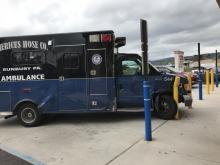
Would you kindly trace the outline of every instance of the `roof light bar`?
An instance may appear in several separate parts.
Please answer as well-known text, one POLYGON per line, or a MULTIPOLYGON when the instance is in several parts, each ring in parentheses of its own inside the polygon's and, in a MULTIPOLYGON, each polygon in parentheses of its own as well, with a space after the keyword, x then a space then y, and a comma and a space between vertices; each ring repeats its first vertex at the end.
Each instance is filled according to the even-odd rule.
POLYGON ((112 41, 112 37, 111 34, 102 34, 101 37, 101 42, 111 42, 112 41))
POLYGON ((89 41, 92 42, 100 42, 100 35, 98 34, 92 34, 94 35, 89 35, 89 41))

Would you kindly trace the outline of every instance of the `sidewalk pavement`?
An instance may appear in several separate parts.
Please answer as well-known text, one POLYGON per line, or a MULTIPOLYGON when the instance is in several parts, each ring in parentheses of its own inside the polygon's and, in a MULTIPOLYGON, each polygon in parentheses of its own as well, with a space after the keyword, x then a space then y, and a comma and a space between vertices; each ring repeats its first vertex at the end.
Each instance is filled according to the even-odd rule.
POLYGON ((220 165, 220 87, 208 96, 206 96, 204 89, 204 100, 200 101, 198 99, 198 89, 194 89, 194 105, 192 110, 188 111, 182 111, 180 106, 180 111, 182 116, 180 121, 169 121, 157 130, 153 132, 153 141, 149 143, 143 140, 138 143, 117 158, 112 160, 107 164, 116 165, 142 165, 146 164, 153 165, 169 165, 173 164, 180 165, 220 165))
MULTIPOLYGON (((87 165, 147 165, 170 165, 174 164, 179 165, 220 165, 220 88, 214 92, 211 92, 210 96, 206 96, 204 91, 204 101, 198 101, 198 89, 194 89, 194 101, 192 110, 188 110, 182 104, 180 107, 181 120, 172 120, 168 121, 155 118, 152 118, 153 137, 153 141, 148 143, 144 139, 144 117, 143 113, 120 112, 120 113, 87 114, 59 115, 46 118, 45 122, 42 126, 33 128, 27 128, 20 126, 15 118, 11 118, 7 120, 0 119, 0 148, 19 157, 20 158, 37 165, 47 164, 48 165, 70 165, 74 164, 87 165)), ((0 165, 4 159, 0 158, 0 165)))

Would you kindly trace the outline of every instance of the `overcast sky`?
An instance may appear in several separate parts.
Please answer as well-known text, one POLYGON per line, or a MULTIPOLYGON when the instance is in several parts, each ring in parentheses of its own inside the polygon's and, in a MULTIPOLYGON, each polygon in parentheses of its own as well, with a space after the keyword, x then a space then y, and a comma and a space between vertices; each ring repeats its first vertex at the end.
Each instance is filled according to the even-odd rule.
POLYGON ((20 35, 65 32, 89 31, 102 30, 114 30, 117 36, 127 36, 127 45, 119 51, 124 52, 131 52, 140 53, 140 27, 139 23, 141 18, 147 19, 149 28, 149 50, 150 60, 173 56, 173 50, 181 50, 185 52, 185 55, 192 55, 197 53, 197 43, 201 42, 202 53, 213 52, 218 48, 220 51, 220 11, 215 0, 193 0, 189 1, 183 0, 118 0, 116 1, 110 0, 30 0, 1 0, 0 11, 1 18, 0 29, 0 37, 5 36, 20 35))

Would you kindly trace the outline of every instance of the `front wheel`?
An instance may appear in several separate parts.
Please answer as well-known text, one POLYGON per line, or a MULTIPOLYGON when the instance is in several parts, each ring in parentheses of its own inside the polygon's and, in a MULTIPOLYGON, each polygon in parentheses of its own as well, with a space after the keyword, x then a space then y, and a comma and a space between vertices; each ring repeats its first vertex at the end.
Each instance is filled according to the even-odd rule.
POLYGON ((27 127, 31 127, 38 126, 40 124, 41 116, 41 115, 36 106, 32 104, 25 104, 19 108, 17 112, 17 117, 19 121, 21 124, 22 125, 27 127))
POLYGON ((173 119, 175 116, 177 112, 177 108, 178 108, 176 103, 172 96, 168 95, 161 95, 157 100, 156 98, 155 105, 156 103, 155 108, 155 112, 158 117, 162 119, 169 120, 173 119))

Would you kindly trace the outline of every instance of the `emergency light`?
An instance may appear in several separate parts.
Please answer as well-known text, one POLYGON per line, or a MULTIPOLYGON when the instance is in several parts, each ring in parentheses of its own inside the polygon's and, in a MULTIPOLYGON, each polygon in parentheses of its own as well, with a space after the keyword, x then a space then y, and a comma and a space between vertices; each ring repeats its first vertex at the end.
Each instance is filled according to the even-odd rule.
POLYGON ((109 42, 113 39, 111 39, 111 35, 109 34, 102 34, 101 37, 101 42, 109 42))
POLYGON ((100 42, 100 35, 99 34, 95 34, 93 35, 89 35, 89 41, 92 42, 100 42))
POLYGON ((111 42, 112 41, 112 37, 111 34, 100 34, 102 35, 98 34, 91 34, 93 35, 89 35, 89 40, 91 43, 94 42, 111 42))

